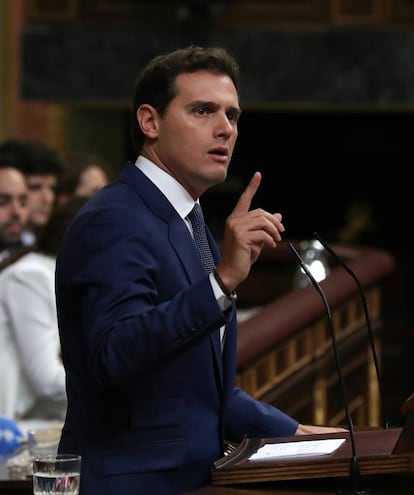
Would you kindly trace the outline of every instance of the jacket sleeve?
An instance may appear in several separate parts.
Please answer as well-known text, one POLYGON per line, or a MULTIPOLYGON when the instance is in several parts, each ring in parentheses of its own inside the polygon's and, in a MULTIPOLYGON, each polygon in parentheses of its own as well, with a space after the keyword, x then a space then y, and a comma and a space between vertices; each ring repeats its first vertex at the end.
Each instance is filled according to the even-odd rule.
POLYGON ((298 426, 298 422, 272 405, 256 400, 244 391, 238 388, 234 388, 232 396, 225 411, 224 420, 224 426, 225 438, 229 441, 240 442, 244 436, 263 438, 268 437, 290 436, 294 435, 298 426))

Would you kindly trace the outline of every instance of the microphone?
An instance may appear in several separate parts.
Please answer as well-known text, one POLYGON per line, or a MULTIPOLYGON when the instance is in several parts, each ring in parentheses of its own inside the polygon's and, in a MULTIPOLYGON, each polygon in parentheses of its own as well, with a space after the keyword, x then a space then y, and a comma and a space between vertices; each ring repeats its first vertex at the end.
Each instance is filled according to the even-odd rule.
POLYGON ((356 452, 356 443, 353 423, 351 415, 349 410, 341 364, 338 349, 331 310, 324 293, 322 289, 304 262, 296 249, 290 241, 289 246, 296 257, 301 267, 311 282, 314 287, 321 297, 325 307, 335 360, 344 406, 345 415, 349 430, 349 434, 351 445, 352 455, 350 467, 350 472, 351 488, 347 489, 341 488, 336 491, 337 495, 364 495, 372 492, 360 488, 360 481, 361 477, 360 472, 359 459, 356 452))
POLYGON ((365 293, 361 283, 355 274, 351 269, 339 255, 322 239, 320 235, 315 232, 313 234, 327 251, 354 280, 358 288, 363 308, 371 351, 373 359, 380 394, 381 408, 382 406, 383 421, 384 429, 389 430, 389 423, 386 411, 384 396, 383 385, 380 373, 377 355, 368 308, 365 293))

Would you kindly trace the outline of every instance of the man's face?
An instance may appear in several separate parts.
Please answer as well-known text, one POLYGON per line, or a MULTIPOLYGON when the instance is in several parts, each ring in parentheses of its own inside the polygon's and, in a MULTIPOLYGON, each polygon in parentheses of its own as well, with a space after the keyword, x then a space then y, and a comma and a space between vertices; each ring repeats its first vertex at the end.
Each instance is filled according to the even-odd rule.
POLYGON ((150 146, 148 157, 177 179, 194 198, 198 198, 208 188, 225 180, 238 133, 237 124, 240 113, 239 101, 237 91, 230 77, 222 74, 217 74, 202 70, 194 73, 184 73, 177 76, 176 81, 177 94, 170 103, 164 115, 155 114, 155 139, 145 140, 143 151, 147 150, 146 144, 150 146))
POLYGON ((22 232, 25 228, 28 216, 28 193, 25 178, 21 172, 13 168, 2 168, 0 171, 0 246, 4 248, 19 241, 22 232))
POLYGON ((30 230, 36 231, 43 228, 49 220, 55 201, 57 178, 53 175, 34 175, 30 176, 27 176, 27 181, 29 193, 28 202, 29 214, 28 225, 30 230))

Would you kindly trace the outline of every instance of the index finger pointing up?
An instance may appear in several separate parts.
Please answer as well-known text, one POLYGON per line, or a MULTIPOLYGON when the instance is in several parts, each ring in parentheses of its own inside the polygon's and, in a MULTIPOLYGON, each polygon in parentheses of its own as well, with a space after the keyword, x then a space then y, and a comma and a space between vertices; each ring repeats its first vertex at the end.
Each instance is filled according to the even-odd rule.
POLYGON ((240 196, 233 210, 232 214, 240 214, 248 212, 250 208, 252 200, 258 189, 261 182, 262 177, 260 172, 256 171, 250 180, 248 184, 243 192, 240 196))

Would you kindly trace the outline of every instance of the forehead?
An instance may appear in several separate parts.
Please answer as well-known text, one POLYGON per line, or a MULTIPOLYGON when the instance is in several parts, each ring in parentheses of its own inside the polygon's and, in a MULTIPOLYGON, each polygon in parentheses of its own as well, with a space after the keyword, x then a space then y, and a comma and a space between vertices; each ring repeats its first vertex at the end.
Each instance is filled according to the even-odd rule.
POLYGON ((27 176, 27 181, 29 185, 35 185, 33 184, 42 185, 53 185, 57 182, 57 178, 55 175, 51 174, 46 174, 44 175, 31 175, 27 176))
POLYGON ((24 175, 19 171, 15 169, 11 168, 0 169, 0 193, 15 193, 19 194, 23 192, 26 192, 27 188, 26 181, 24 175))
POLYGON ((88 179, 97 178, 101 179, 106 180, 106 174, 102 169, 102 168, 96 165, 89 165, 81 174, 81 179, 88 179))
POLYGON ((175 84, 177 92, 177 97, 184 97, 190 100, 221 101, 226 101, 230 105, 238 105, 239 100, 237 90, 231 78, 226 74, 217 73, 203 70, 195 72, 179 74, 176 79, 175 84))

